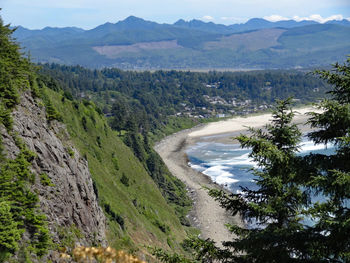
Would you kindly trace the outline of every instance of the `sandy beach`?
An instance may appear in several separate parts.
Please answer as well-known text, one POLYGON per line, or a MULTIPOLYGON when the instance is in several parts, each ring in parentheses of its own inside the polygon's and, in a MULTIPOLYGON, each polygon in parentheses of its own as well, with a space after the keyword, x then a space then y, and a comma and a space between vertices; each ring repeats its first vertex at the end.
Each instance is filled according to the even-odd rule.
MULTIPOLYGON (((165 138, 156 145, 155 149, 160 155, 172 174, 186 184, 189 193, 194 202, 193 208, 189 216, 192 224, 201 230, 201 238, 212 238, 219 246, 222 241, 227 241, 233 238, 232 234, 226 229, 225 224, 229 223, 242 225, 242 220, 238 217, 234 218, 227 213, 225 209, 221 208, 217 202, 208 195, 207 191, 203 189, 203 185, 210 188, 220 188, 222 187, 212 182, 208 176, 194 170, 188 166, 188 160, 185 151, 187 147, 194 144, 199 141, 215 140, 227 143, 233 142, 232 137, 247 132, 247 127, 253 127, 255 128, 262 127, 272 119, 271 114, 264 114, 260 115, 243 117, 238 117, 226 120, 211 123, 179 132, 165 138)), ((294 122, 298 124, 304 123, 308 117, 305 112, 316 111, 313 107, 297 109, 297 111, 294 122)), ((301 129, 305 131, 310 129, 307 125, 300 125, 301 129)))
MULTIPOLYGON (((262 127, 269 122, 273 118, 269 112, 268 114, 264 114, 252 116, 242 117, 238 117, 226 120, 210 123, 202 128, 189 133, 189 137, 200 137, 221 134, 237 132, 243 132, 247 130, 247 127, 251 127, 256 128, 262 127)), ((315 108, 309 107, 297 109, 295 111, 294 123, 300 124, 304 123, 308 117, 305 113, 313 111, 316 112, 320 112, 320 110, 316 110, 315 108)), ((305 125, 301 125, 301 129, 309 129, 309 127, 305 127, 305 125)))
POLYGON ((197 130, 198 129, 191 129, 182 131, 167 137, 155 146, 155 150, 159 153, 165 163, 172 174, 184 182, 191 197, 194 203, 193 208, 189 216, 192 225, 200 229, 201 231, 201 237, 205 239, 210 238, 214 240, 219 245, 223 241, 227 241, 232 239, 232 235, 224 225, 230 223, 241 224, 241 220, 238 218, 233 218, 227 213, 225 209, 221 208, 215 200, 209 196, 207 192, 203 187, 204 186, 211 188, 219 188, 220 186, 212 182, 208 176, 194 170, 188 166, 188 161, 185 152, 186 147, 191 144, 191 139, 188 134, 197 130))

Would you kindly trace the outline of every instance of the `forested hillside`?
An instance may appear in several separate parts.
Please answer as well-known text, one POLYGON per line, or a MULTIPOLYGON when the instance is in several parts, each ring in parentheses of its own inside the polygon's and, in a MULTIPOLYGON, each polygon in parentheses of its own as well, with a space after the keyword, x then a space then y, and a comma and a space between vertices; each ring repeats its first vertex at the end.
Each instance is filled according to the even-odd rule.
POLYGON ((101 112, 96 111, 96 107, 93 103, 86 101, 80 102, 67 99, 62 90, 55 91, 43 88, 42 92, 65 124, 72 142, 84 158, 88 161, 99 203, 106 215, 108 222, 107 239, 110 245, 116 248, 129 250, 136 253, 140 250, 145 251, 142 245, 156 245, 181 251, 179 244, 186 235, 181 223, 188 226, 185 216, 191 203, 186 194, 183 184, 171 175, 161 161, 158 156, 153 156, 151 152, 143 152, 144 163, 140 162, 133 153, 118 137, 117 132, 112 131, 101 112), (151 171, 145 163, 150 163, 151 171))
POLYGON ((195 250, 194 257, 189 258, 159 249, 154 252, 164 262, 180 263, 218 262, 240 262, 244 263, 259 262, 263 263, 296 262, 308 263, 319 262, 350 262, 350 208, 349 204, 350 190, 350 57, 345 64, 334 64, 332 71, 321 70, 314 72, 333 86, 329 97, 317 105, 323 111, 309 113, 309 123, 313 129, 306 135, 315 144, 331 144, 335 149, 331 152, 318 151, 301 154, 302 133, 293 120, 295 113, 292 108, 290 99, 279 101, 273 113, 271 121, 264 128, 250 129, 251 134, 242 134, 236 138, 240 143, 242 148, 251 148, 249 155, 256 164, 255 168, 250 169, 254 176, 257 187, 241 186, 241 190, 229 194, 222 190, 209 189, 209 194, 232 215, 240 214, 247 225, 241 226, 227 222, 227 226, 235 235, 232 239, 223 242, 221 248, 211 240, 192 238, 185 242, 195 250))
POLYGON ((15 262, 39 262, 58 261, 59 253, 65 251, 69 254, 76 245, 94 246, 109 245, 117 249, 123 249, 144 259, 150 259, 146 246, 156 246, 178 251, 184 251, 180 244, 187 235, 186 231, 192 231, 185 216, 191 204, 183 184, 171 175, 158 156, 151 151, 146 141, 141 141, 144 146, 143 162, 136 158, 132 150, 122 142, 117 133, 111 129, 102 113, 92 102, 75 100, 58 84, 49 76, 37 75, 35 66, 21 55, 19 47, 11 36, 12 30, 0 21, 0 122, 0 221, 0 263, 8 260, 15 262))
POLYGON ((20 48, 10 35, 14 32, 0 21, 0 204, 0 262, 8 260, 25 262, 56 261, 60 251, 70 252, 76 244, 91 246, 109 245, 118 249, 123 249, 144 259, 153 259, 145 246, 155 246, 183 254, 187 254, 181 244, 189 233, 197 233, 190 225, 186 216, 191 206, 184 184, 172 176, 158 155, 152 148, 152 144, 161 137, 181 129, 222 116, 256 112, 270 108, 276 98, 294 97, 295 102, 302 104, 316 101, 322 98, 329 87, 326 83, 302 72, 294 71, 263 71, 234 73, 226 72, 199 73, 175 71, 135 72, 116 69, 91 70, 79 66, 33 65, 30 60, 22 56, 20 48))
POLYGON ((320 24, 314 21, 288 21, 270 22, 263 19, 251 19, 246 23, 227 26, 193 20, 189 22, 180 20, 173 24, 161 24, 132 16, 116 23, 106 23, 89 30, 74 28, 53 28, 47 27, 41 30, 31 30, 19 27, 15 35, 19 42, 30 51, 35 62, 50 63, 57 63, 69 65, 81 65, 91 68, 116 67, 126 69, 257 69, 280 68, 303 68, 323 66, 342 60, 350 51, 349 41, 350 29, 348 20, 338 21, 330 21, 326 24, 320 24))
POLYGON ((50 85, 61 85, 65 90, 66 94, 70 94, 76 98, 92 100, 96 103, 105 115, 109 116, 111 127, 119 131, 133 129, 143 134, 147 134, 156 138, 177 130, 188 127, 196 123, 208 121, 219 116, 231 116, 257 112, 271 108, 275 100, 292 96, 297 104, 304 104, 317 101, 322 98, 329 87, 326 83, 310 74, 296 71, 264 71, 242 72, 213 72, 205 73, 174 71, 138 72, 115 69, 91 70, 78 66, 61 66, 53 63, 52 65, 41 65, 41 73, 47 76, 51 76, 50 85))

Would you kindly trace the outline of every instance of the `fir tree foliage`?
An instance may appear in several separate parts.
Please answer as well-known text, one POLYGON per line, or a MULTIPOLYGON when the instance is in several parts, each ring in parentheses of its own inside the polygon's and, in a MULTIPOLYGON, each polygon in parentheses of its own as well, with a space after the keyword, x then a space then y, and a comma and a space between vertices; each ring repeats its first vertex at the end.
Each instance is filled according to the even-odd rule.
POLYGON ((32 254, 40 257, 47 253, 50 242, 50 237, 45 216, 40 211, 38 205, 39 199, 37 194, 31 191, 30 187, 33 183, 36 175, 32 173, 30 167, 35 155, 27 149, 25 145, 15 133, 12 129, 12 118, 11 113, 14 107, 19 103, 20 93, 23 89, 30 88, 33 94, 37 91, 36 75, 29 60, 22 55, 19 46, 13 39, 11 35, 14 30, 9 25, 5 25, 0 17, 0 124, 5 126, 9 135, 15 142, 19 152, 14 159, 7 158, 0 135, 0 263, 6 260, 16 252, 20 245, 25 246, 32 254), (26 233, 27 241, 21 240, 24 233, 26 233))
MULTIPOLYGON (((242 187, 242 193, 236 194, 230 194, 217 190, 209 190, 210 195, 220 202, 220 204, 234 215, 240 215, 246 222, 250 223, 249 227, 245 226, 229 225, 229 229, 237 236, 232 240, 223 243, 223 248, 219 248, 210 240, 203 240, 196 238, 189 240, 189 246, 194 249, 195 256, 193 260, 200 262, 314 262, 350 262, 350 257, 350 57, 344 65, 335 64, 333 71, 315 71, 319 76, 334 86, 330 92, 331 98, 323 101, 319 106, 323 111, 322 113, 311 112, 309 122, 314 130, 307 135, 316 143, 333 143, 335 147, 334 153, 329 155, 321 154, 309 154, 305 156, 297 156, 300 131, 291 121, 294 113, 290 108, 290 100, 280 101, 274 113, 272 123, 264 129, 251 129, 252 136, 242 135, 237 138, 243 147, 253 149, 250 155, 258 165, 258 169, 252 169, 256 177, 257 190, 242 187), (311 223, 306 223, 307 219, 312 219, 311 223), (315 196, 322 197, 316 201, 315 196)), ((185 259, 158 252, 154 253, 162 260, 169 262, 189 262, 185 259)))
POLYGON ((316 155, 311 155, 307 157, 308 165, 315 168, 307 183, 310 189, 319 194, 325 196, 325 200, 312 205, 308 212, 311 217, 315 219, 315 224, 312 229, 315 238, 314 240, 315 244, 312 256, 326 262, 350 262, 350 56, 346 63, 342 65, 337 63, 333 66, 333 71, 315 71, 319 76, 335 87, 330 92, 331 98, 322 102, 319 106, 323 111, 322 113, 311 113, 310 123, 312 127, 316 128, 316 131, 309 133, 309 137, 315 142, 327 143, 332 142, 336 147, 335 153, 329 156, 320 154, 316 155))
POLYGON ((10 203, 6 201, 2 201, 0 204, 0 234, 1 232, 0 239, 0 262, 3 262, 10 254, 14 252, 18 249, 18 245, 17 241, 20 239, 22 232, 18 227, 18 223, 14 221, 10 203))
POLYGON ((13 108, 19 101, 19 97, 18 90, 27 86, 29 86, 29 77, 32 73, 31 72, 31 65, 27 58, 23 57, 20 52, 20 48, 17 44, 13 39, 11 35, 14 31, 14 29, 11 29, 9 25, 4 25, 3 21, 0 16, 0 99, 5 108, 13 108))
POLYGON ((210 194, 234 215, 239 214, 251 227, 230 226, 230 230, 238 237, 226 243, 227 247, 232 251, 231 258, 243 262, 291 262, 295 256, 302 252, 298 249, 298 245, 300 234, 303 228, 301 210, 301 205, 306 205, 308 200, 296 180, 296 167, 299 157, 297 157, 298 145, 301 139, 301 134, 296 125, 291 123, 294 115, 291 106, 291 99, 279 101, 274 113, 272 122, 263 129, 250 129, 252 136, 242 135, 237 138, 243 148, 251 148, 250 157, 259 165, 253 171, 258 189, 254 190, 242 187, 242 193, 228 195, 222 191, 210 190, 210 194))

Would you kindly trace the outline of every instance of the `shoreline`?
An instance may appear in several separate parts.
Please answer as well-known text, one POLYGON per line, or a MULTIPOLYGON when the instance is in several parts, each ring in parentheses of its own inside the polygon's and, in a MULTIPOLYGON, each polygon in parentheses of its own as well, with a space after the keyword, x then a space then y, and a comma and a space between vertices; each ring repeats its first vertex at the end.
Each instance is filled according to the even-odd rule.
MULTIPOLYGON (((189 195, 193 201, 193 207, 189 215, 191 225, 200 229, 202 239, 211 238, 219 247, 223 241, 233 240, 234 235, 227 230, 225 224, 229 223, 242 226, 243 222, 239 216, 233 217, 212 198, 203 187, 215 188, 227 191, 224 187, 212 181, 210 177, 191 168, 188 164, 188 160, 185 151, 190 146, 195 144, 200 141, 212 141, 229 144, 238 143, 231 138, 237 136, 242 133, 248 133, 247 127, 261 128, 271 120, 271 113, 244 117, 236 117, 231 119, 205 124, 201 124, 193 128, 180 131, 176 133, 166 137, 155 145, 154 148, 162 158, 171 173, 185 184, 188 191, 189 195)), ((303 124, 309 117, 304 113, 312 111, 321 112, 314 108, 309 107, 296 109, 296 115, 293 122, 297 123, 302 132, 310 131, 310 126, 303 124)))
POLYGON ((230 223, 243 225, 240 217, 233 217, 212 198, 203 187, 213 188, 225 190, 223 187, 212 181, 210 177, 199 172, 191 168, 188 164, 187 156, 185 150, 188 146, 193 144, 193 141, 188 136, 190 132, 203 128, 202 126, 181 131, 167 137, 155 145, 154 149, 156 150, 163 160, 172 174, 184 183, 193 202, 193 206, 189 214, 189 218, 191 225, 201 230, 201 238, 205 239, 210 238, 220 247, 223 241, 233 240, 231 239, 235 236, 227 230, 225 224, 230 223))

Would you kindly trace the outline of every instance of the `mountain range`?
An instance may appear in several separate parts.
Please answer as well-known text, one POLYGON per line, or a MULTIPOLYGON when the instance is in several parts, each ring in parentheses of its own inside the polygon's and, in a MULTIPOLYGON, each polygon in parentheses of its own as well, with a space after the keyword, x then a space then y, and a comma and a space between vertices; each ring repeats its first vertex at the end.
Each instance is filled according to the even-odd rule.
POLYGON ((34 61, 44 63, 56 63, 72 65, 77 64, 91 68, 116 67, 127 69, 242 69, 279 68, 294 68, 313 67, 332 63, 343 60, 346 55, 350 53, 350 21, 344 19, 340 21, 333 20, 323 24, 313 21, 296 21, 292 20, 272 22, 259 18, 254 18, 242 24, 225 25, 197 20, 185 21, 181 19, 173 24, 161 24, 132 16, 116 23, 106 23, 90 30, 73 27, 58 28, 46 27, 40 30, 32 30, 19 26, 14 34, 17 40, 31 56, 34 61))

